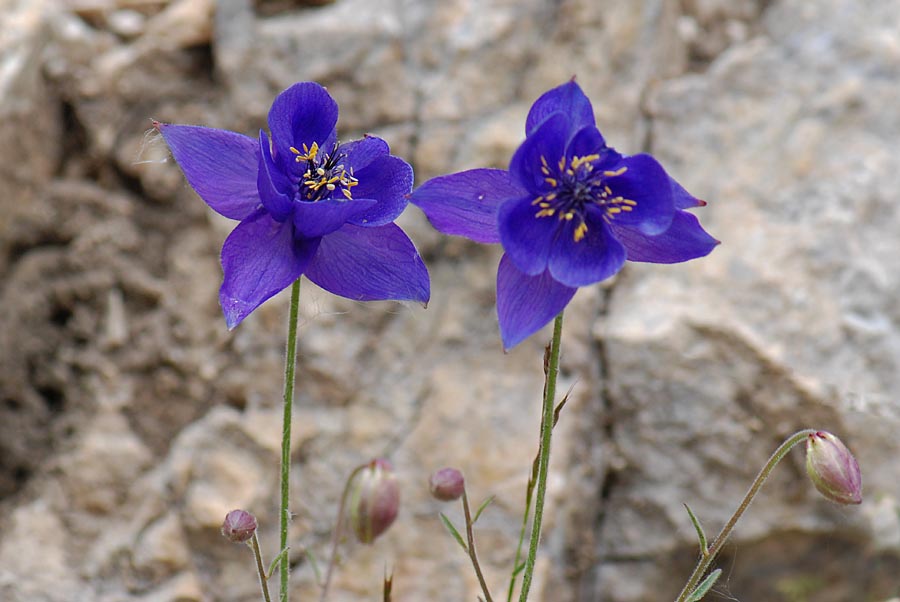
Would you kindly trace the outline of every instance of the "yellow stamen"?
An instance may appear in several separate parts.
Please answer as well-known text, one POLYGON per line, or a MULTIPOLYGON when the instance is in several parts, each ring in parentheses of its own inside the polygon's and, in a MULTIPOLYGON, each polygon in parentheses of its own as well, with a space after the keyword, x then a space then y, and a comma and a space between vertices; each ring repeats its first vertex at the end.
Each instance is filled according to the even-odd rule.
POLYGON ((588 228, 585 222, 581 222, 574 231, 573 238, 576 243, 583 240, 588 230, 588 228))
POLYGON ((604 171, 603 175, 607 177, 613 177, 621 175, 627 171, 627 167, 622 167, 617 170, 613 171, 604 171))
POLYGON ((573 157, 570 164, 572 169, 577 169, 583 165, 588 164, 599 159, 601 155, 597 154, 593 154, 582 157, 573 157))
POLYGON ((296 160, 297 162, 308 161, 314 161, 318 153, 319 149, 317 142, 313 142, 311 147, 308 147, 305 143, 302 145, 303 149, 302 153, 293 147, 290 147, 291 152, 297 154, 296 160))

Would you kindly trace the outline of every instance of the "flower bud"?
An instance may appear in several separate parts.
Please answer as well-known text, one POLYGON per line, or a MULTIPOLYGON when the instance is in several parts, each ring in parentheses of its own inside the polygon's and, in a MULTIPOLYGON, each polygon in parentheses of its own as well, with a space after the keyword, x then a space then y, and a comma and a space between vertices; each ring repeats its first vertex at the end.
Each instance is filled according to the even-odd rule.
POLYGON ((819 431, 808 436, 806 445, 807 457, 806 465, 808 474, 818 491, 829 500, 845 505, 861 503, 861 475, 858 463, 846 446, 833 434, 823 431, 819 431))
POLYGON ((431 475, 429 483, 432 496, 441 501, 452 501, 460 498, 464 492, 464 478, 461 472, 457 469, 448 467, 438 470, 431 475))
POLYGON ((223 536, 235 543, 245 543, 251 539, 257 528, 257 521, 253 515, 243 510, 238 510, 230 511, 226 516, 221 529, 223 536))
POLYGON ((349 496, 349 520, 351 529, 360 543, 371 543, 380 535, 386 531, 395 520, 399 510, 400 500, 399 485, 391 464, 385 460, 377 459, 372 461, 354 476, 349 496))

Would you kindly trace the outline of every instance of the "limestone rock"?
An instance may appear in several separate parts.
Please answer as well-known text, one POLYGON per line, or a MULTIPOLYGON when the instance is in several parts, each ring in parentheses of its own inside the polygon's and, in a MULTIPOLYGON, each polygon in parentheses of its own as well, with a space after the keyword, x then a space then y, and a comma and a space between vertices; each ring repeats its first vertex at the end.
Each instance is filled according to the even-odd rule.
MULTIPOLYGON (((299 79, 318 79, 340 102, 342 138, 373 132, 414 163, 418 180, 475 166, 504 167, 521 140, 527 107, 542 92, 575 76, 592 98, 603 135, 622 152, 653 152, 679 181, 711 204, 698 213, 723 244, 709 258, 681 266, 630 265, 610 283, 580 291, 567 311, 560 391, 575 387, 557 428, 544 536, 532 600, 646 602, 675 597, 697 554, 683 501, 715 532, 780 439, 806 425, 835 431, 859 457, 867 500, 859 510, 840 510, 820 499, 805 479, 800 451, 785 460, 742 523, 721 561, 729 570, 726 595, 749 600, 787 600, 801 592, 822 602, 895 597, 899 550, 896 471, 900 348, 895 191, 898 187, 896 88, 900 69, 900 10, 889 0, 857 1, 615 0, 341 0, 334 2, 203 0, 35 2, 0 0, 0 270, 0 599, 16 601, 259 600, 251 555, 217 533, 225 512, 241 506, 257 515, 266 559, 277 553, 277 490, 286 299, 276 296, 230 334, 218 309, 219 247, 233 224, 205 209, 149 127, 149 118, 257 133, 274 95, 299 79)), ((504 356, 496 329, 493 288, 500 250, 437 235, 415 208, 399 219, 430 264, 433 298, 428 308, 341 300, 304 282, 293 441, 291 556, 295 592, 311 599, 319 591, 307 551, 324 565, 343 483, 354 467, 377 456, 392 460, 403 488, 399 520, 372 548, 343 542, 331 600, 378 599, 385 564, 393 568, 397 601, 475 599, 480 590, 466 559, 436 517, 442 510, 460 525, 460 510, 429 497, 426 477, 441 465, 462 468, 473 502, 497 495, 478 523, 479 553, 496 597, 505 589, 521 521, 526 479, 536 450, 544 332, 504 356)))

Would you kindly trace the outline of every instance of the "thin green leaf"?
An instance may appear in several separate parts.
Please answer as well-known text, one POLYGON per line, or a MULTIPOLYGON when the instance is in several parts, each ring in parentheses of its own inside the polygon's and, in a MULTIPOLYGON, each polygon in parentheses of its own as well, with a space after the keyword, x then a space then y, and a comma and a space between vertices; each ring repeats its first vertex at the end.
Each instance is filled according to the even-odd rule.
POLYGON ((494 500, 496 496, 491 496, 484 501, 483 501, 477 510, 472 521, 473 526, 477 522, 482 513, 494 500))
POLYGON ((440 517, 444 525, 456 540, 458 544, 462 547, 465 552, 468 553, 468 548, 464 540, 457 529, 455 527, 450 520, 444 513, 440 513, 440 517))
POLYGON ((696 531, 698 537, 702 555, 705 556, 708 554, 708 544, 706 536, 702 526, 699 521, 699 520, 693 512, 687 503, 683 503, 684 506, 696 531))
POLYGON ((717 569, 709 574, 705 580, 691 593, 686 602, 700 602, 713 586, 721 575, 723 569, 717 569))
POLYGON ((269 566, 268 570, 266 574, 266 578, 269 579, 273 576, 276 567, 284 556, 289 553, 289 549, 285 548, 272 560, 269 566))
POLYGON ((514 569, 513 574, 514 577, 521 573, 525 568, 526 564, 525 562, 522 562, 514 569))

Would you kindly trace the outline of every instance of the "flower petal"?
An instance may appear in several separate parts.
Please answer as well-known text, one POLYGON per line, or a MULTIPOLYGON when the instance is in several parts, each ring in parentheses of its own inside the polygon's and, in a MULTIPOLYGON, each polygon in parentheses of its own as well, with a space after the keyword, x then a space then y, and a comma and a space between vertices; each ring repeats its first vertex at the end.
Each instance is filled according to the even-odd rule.
POLYGON ((636 228, 649 235, 661 233, 670 226, 675 210, 671 180, 663 168, 652 156, 645 154, 624 157, 620 165, 626 169, 621 175, 613 176, 603 180, 612 191, 612 196, 627 199, 635 202, 630 211, 622 211, 613 215, 612 222, 618 225, 636 228))
POLYGON ((360 301, 383 300, 408 300, 427 303, 430 297, 430 284, 427 269, 413 244, 402 230, 393 223, 375 227, 361 227, 348 224, 342 228, 322 238, 318 251, 306 271, 307 277, 320 287, 339 296, 360 301))
POLYGON ((389 154, 389 147, 386 141, 380 138, 366 134, 364 138, 342 144, 337 151, 345 157, 343 161, 348 170, 351 166, 357 172, 365 168, 375 159, 380 156, 389 154))
POLYGON ((559 235, 552 248, 549 259, 549 270, 554 279, 568 286, 577 287, 590 285, 610 277, 620 270, 626 259, 625 249, 613 236, 600 216, 588 216, 583 238, 575 242, 575 232, 579 224, 578 220, 563 221, 559 235))
POLYGON ((513 178, 517 182, 529 192, 537 195, 550 189, 545 179, 548 175, 541 172, 545 161, 551 174, 558 173, 559 169, 558 163, 564 156, 569 135, 568 130, 569 125, 567 116, 560 113, 554 113, 542 122, 540 126, 524 140, 513 156, 510 163, 510 172, 513 178))
POLYGON ((527 275, 518 270, 508 256, 504 255, 501 259, 497 276, 497 308, 501 337, 504 349, 509 350, 545 325, 562 311, 575 294, 577 288, 566 286, 554 280, 548 271, 535 275, 527 275))
POLYGON ((689 193, 676 181, 670 177, 670 183, 673 195, 674 205, 677 210, 687 209, 700 206, 705 206, 706 202, 695 197, 689 193))
POLYGON ((619 159, 622 157, 615 151, 607 147, 603 138, 596 126, 591 125, 578 130, 573 136, 568 145, 567 154, 568 158, 577 157, 582 157, 596 153, 604 155, 603 162, 605 163, 611 159, 619 159))
POLYGON ((267 212, 260 210, 237 226, 227 238, 222 249, 221 260, 224 273, 224 280, 220 290, 220 301, 228 328, 232 329, 261 304, 300 277, 317 248, 318 240, 298 241, 293 240, 291 222, 276 222, 267 212))
POLYGON ((362 226, 379 226, 394 221, 403 211, 408 203, 408 196, 412 189, 413 181, 413 171, 411 166, 400 158, 389 155, 382 155, 375 158, 364 168, 355 170, 354 176, 358 179, 358 185, 352 188, 354 198, 374 199, 378 203, 368 211, 353 216, 350 222, 362 226))
POLYGON ((258 154, 258 142, 244 135, 228 131, 198 126, 177 125, 154 122, 155 127, 160 131, 189 183, 197 193, 213 210, 230 219, 242 220, 255 211, 260 203, 257 188, 258 154))
POLYGON ((313 82, 302 82, 293 85, 282 92, 275 98, 268 114, 268 122, 275 151, 275 161, 285 170, 302 170, 290 150, 291 146, 301 150, 304 143, 309 149, 314 142, 325 151, 330 151, 336 137, 335 127, 338 119, 338 105, 322 86, 313 82))
POLYGON ((434 227, 442 233, 463 236, 480 243, 500 243, 497 216, 500 205, 506 201, 524 196, 525 191, 513 182, 508 171, 495 169, 474 169, 431 179, 414 191, 410 197, 410 202, 421 208, 434 227))
POLYGON ((290 181, 274 163, 271 154, 268 136, 261 129, 259 137, 260 151, 257 185, 259 196, 263 205, 276 221, 283 222, 289 217, 294 205, 292 198, 286 193, 292 186, 290 181))
POLYGON ((532 105, 526 120, 526 135, 531 136, 549 116, 555 113, 561 113, 565 115, 568 123, 567 138, 583 127, 596 125, 593 109, 590 101, 575 81, 573 80, 546 92, 532 105))
POLYGON ((351 200, 334 198, 330 198, 312 202, 298 202, 294 204, 294 211, 293 218, 296 236, 303 238, 317 238, 336 231, 346 224, 350 219, 367 211, 377 205, 377 201, 370 199, 355 199, 351 200))
POLYGON ((696 216, 684 211, 677 211, 670 226, 664 233, 653 236, 648 236, 634 229, 617 227, 614 221, 611 225, 614 235, 625 247, 628 260, 655 263, 678 263, 708 255, 719 242, 708 234, 701 226, 696 216))
POLYGON ((533 205, 530 197, 509 200, 501 205, 498 214, 498 225, 501 242, 511 261, 524 273, 533 276, 541 273, 546 269, 552 246, 560 227, 560 220, 555 216, 536 217, 539 208, 533 205))

